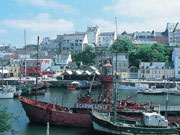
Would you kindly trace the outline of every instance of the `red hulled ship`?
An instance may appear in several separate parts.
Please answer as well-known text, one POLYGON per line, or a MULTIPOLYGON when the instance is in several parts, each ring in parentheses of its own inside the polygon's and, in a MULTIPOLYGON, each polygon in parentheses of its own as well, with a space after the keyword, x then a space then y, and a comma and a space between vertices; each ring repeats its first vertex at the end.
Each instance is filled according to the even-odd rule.
POLYGON ((46 124, 48 122, 53 125, 61 126, 65 126, 82 127, 90 127, 91 125, 91 119, 89 113, 86 111, 82 111, 78 112, 75 108, 69 108, 53 104, 39 101, 37 101, 23 97, 19 97, 19 99, 21 102, 23 107, 26 112, 26 114, 30 121, 33 122, 46 124))

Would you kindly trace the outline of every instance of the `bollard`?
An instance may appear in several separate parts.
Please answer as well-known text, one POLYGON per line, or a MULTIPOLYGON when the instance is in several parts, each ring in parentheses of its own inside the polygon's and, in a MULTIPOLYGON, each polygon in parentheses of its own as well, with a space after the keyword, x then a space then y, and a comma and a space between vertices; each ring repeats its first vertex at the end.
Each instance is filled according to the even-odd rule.
POLYGON ((49 122, 47 122, 47 131, 46 135, 49 135, 49 122))

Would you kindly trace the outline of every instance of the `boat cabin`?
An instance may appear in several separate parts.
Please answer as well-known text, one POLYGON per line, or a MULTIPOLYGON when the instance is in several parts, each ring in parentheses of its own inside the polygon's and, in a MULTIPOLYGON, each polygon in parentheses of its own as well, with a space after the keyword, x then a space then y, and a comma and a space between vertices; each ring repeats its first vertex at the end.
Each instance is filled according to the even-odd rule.
POLYGON ((155 112, 151 113, 143 113, 143 122, 145 126, 150 127, 168 127, 168 122, 165 118, 165 117, 155 112))

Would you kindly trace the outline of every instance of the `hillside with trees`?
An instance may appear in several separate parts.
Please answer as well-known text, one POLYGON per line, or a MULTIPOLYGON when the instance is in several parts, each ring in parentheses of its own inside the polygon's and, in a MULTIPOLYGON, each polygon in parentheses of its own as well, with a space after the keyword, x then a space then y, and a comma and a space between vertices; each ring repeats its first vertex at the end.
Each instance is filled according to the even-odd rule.
MULTIPOLYGON (((130 40, 126 39, 117 39, 112 45, 109 49, 105 48, 104 48, 100 51, 108 51, 122 53, 128 53, 129 55, 129 66, 134 66, 139 67, 139 62, 171 62, 172 52, 173 48, 172 47, 168 47, 161 44, 156 43, 152 44, 139 45, 135 46, 130 40)), ((84 51, 80 53, 73 56, 73 60, 77 62, 78 63, 82 62, 84 64, 93 64, 95 60, 95 56, 102 52, 94 50, 95 49, 90 46, 87 46, 84 51)))

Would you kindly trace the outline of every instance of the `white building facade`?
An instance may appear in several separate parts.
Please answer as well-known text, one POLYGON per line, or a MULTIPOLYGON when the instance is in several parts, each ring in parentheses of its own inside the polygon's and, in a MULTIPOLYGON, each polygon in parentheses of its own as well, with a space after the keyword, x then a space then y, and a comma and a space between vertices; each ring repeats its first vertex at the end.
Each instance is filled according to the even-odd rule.
POLYGON ((166 79, 173 78, 174 76, 174 67, 172 63, 160 62, 141 62, 139 66, 139 78, 150 80, 153 79, 166 79))
POLYGON ((146 44, 151 44, 156 43, 158 42, 154 41, 154 32, 152 31, 153 32, 147 31, 144 31, 140 32, 136 32, 132 35, 135 35, 133 37, 133 41, 132 39, 133 44, 137 45, 146 44))
POLYGON ((88 26, 87 28, 86 35, 87 33, 88 43, 91 44, 96 44, 97 46, 98 42, 98 37, 100 32, 100 28, 98 26, 92 27, 93 26, 88 26))
POLYGON ((103 46, 110 47, 114 42, 117 38, 116 32, 103 32, 105 33, 101 33, 99 34, 98 43, 99 46, 103 46))
POLYGON ((64 34, 63 36, 63 40, 61 46, 63 55, 64 54, 68 54, 70 51, 72 54, 76 54, 83 51, 85 43, 86 44, 88 44, 88 41, 87 34, 83 32, 76 32, 73 34, 64 34))
POLYGON ((168 43, 171 47, 172 46, 180 45, 180 27, 179 23, 167 23, 167 25, 166 29, 168 32, 168 43))
POLYGON ((172 55, 172 60, 174 64, 175 76, 175 78, 180 78, 180 48, 174 48, 172 55))

